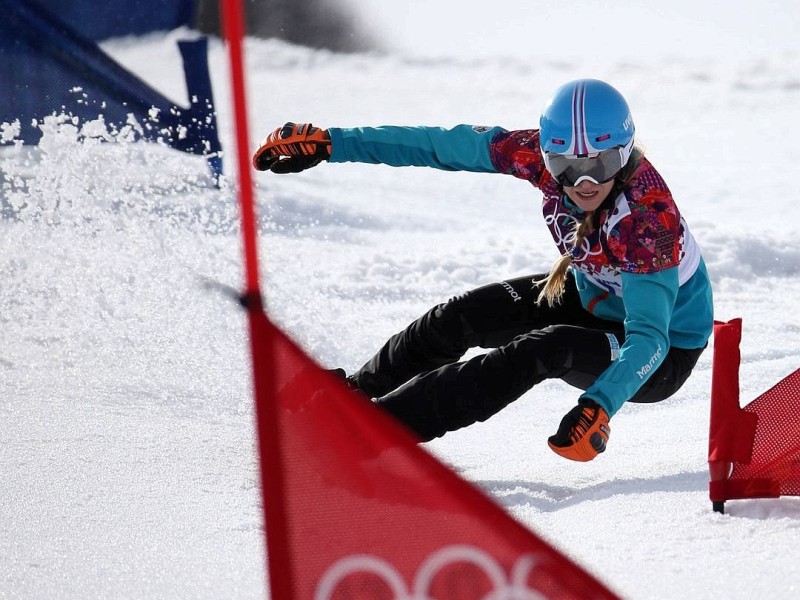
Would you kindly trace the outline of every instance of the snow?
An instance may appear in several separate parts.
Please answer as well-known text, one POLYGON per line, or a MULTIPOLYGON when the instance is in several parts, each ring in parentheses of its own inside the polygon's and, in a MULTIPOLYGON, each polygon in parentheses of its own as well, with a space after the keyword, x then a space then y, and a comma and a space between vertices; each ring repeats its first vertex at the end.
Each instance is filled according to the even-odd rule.
MULTIPOLYGON (((214 189, 202 160, 150 144, 130 143, 124 131, 111 143, 103 125, 48 118, 41 147, 7 146, 0 153, 3 217, 0 221, 0 379, 2 383, 0 457, 0 598, 264 598, 264 552, 245 317, 223 288, 240 289, 243 279, 231 151, 221 189, 214 189)), ((573 58, 546 49, 503 57, 411 51, 344 56, 267 41, 247 40, 251 135, 259 137, 287 120, 310 121, 319 126, 474 123, 519 128, 535 125, 539 109, 555 86, 577 76, 611 80, 630 100, 641 141, 669 183, 704 252, 714 282, 717 319, 743 318, 741 396, 750 400, 799 367, 800 254, 790 223, 794 221, 794 142, 800 134, 796 108, 800 93, 800 54, 778 42, 705 57, 647 52, 573 58)), ((548 451, 545 440, 577 398, 577 391, 556 381, 542 384, 488 422, 448 435, 426 447, 501 503, 511 514, 603 580, 623 597, 634 599, 796 598, 800 590, 800 564, 796 559, 800 498, 730 501, 725 516, 710 511, 706 467, 711 347, 678 395, 658 405, 629 405, 614 417, 608 452, 590 464, 571 464, 548 451)), ((376 166, 327 164, 295 176, 257 175, 263 285, 271 314, 320 364, 354 370, 388 337, 433 304, 478 285, 544 269, 556 256, 538 210, 540 195, 526 183, 507 177, 376 166)), ((108 52, 172 99, 186 101, 172 34, 106 43, 108 52)), ((210 61, 225 149, 233 149, 226 55, 217 40, 210 45, 210 61)), ((784 21, 798 12, 795 3, 784 3, 784 21)), ((6 141, 16 136, 11 122, 0 128, 6 141)))
POLYGON ((613 58, 637 56, 652 59, 681 56, 691 58, 796 51, 800 43, 794 33, 800 14, 800 7, 787 0, 762 0, 758 4, 744 0, 672 0, 668 2, 649 0, 623 4, 593 0, 571 0, 569 4, 526 0, 461 0, 456 11, 452 0, 382 0, 378 2, 359 0, 343 0, 356 8, 365 26, 378 33, 385 46, 418 56, 458 56, 476 58, 517 56, 522 59, 550 56, 573 58, 592 55, 613 58))

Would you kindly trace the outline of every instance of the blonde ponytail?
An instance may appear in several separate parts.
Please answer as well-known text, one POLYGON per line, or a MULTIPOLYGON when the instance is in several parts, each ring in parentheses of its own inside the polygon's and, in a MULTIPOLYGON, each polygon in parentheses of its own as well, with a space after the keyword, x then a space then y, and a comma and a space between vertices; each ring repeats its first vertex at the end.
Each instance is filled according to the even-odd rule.
MULTIPOLYGON (((561 302, 564 294, 568 272, 572 261, 572 252, 567 252, 557 259, 544 279, 533 281, 535 287, 544 284, 537 297, 536 304, 540 305, 545 299, 550 307, 561 302)), ((585 215, 583 220, 577 224, 573 248, 577 249, 581 247, 586 237, 593 229, 594 212, 589 210, 585 215)))

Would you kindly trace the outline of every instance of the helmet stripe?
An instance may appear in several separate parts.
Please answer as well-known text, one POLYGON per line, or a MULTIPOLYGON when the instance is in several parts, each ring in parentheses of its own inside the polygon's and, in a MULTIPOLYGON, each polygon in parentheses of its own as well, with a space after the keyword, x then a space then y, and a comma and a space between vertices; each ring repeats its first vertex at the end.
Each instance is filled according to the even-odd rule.
POLYGON ((578 107, 579 92, 581 85, 580 83, 574 87, 572 95, 572 103, 571 107, 572 117, 572 141, 569 153, 573 155, 577 153, 578 138, 579 116, 578 117, 580 111, 578 107))
POLYGON ((572 113, 573 121, 573 153, 579 155, 589 153, 588 145, 586 142, 586 125, 585 102, 586 86, 584 82, 580 82, 576 87, 573 93, 572 113))

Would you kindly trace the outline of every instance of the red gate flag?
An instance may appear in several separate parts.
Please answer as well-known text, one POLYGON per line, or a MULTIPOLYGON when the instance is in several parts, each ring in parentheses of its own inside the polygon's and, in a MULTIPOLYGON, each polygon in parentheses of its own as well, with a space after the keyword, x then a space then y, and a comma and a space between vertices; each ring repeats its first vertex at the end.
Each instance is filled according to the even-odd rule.
POLYGON ((787 495, 800 495, 800 368, 744 407, 740 407, 739 390, 740 343, 742 322, 739 318, 726 323, 716 322, 714 326, 714 348, 709 441, 710 498, 716 511, 724 513, 724 501, 732 499, 777 497, 787 495))
POLYGON ((280 535, 283 545, 269 543, 270 576, 274 599, 285 600, 440 600, 609 599, 617 597, 597 580, 510 517, 501 507, 422 448, 413 434, 361 394, 349 389, 342 380, 321 369, 259 311, 254 315, 257 356, 272 361, 272 365, 256 363, 256 376, 271 374, 263 401, 273 405, 258 409, 264 480, 267 536, 280 535), (274 423, 262 422, 268 414, 274 423))
POLYGON ((412 434, 365 398, 320 368, 270 322, 263 310, 259 285, 257 244, 249 150, 242 46, 242 9, 240 0, 219 0, 228 45, 234 101, 246 283, 242 301, 248 310, 271 596, 275 600, 537 600, 541 598, 571 600, 609 600, 618 598, 598 581, 511 518, 500 507, 421 448, 412 434))

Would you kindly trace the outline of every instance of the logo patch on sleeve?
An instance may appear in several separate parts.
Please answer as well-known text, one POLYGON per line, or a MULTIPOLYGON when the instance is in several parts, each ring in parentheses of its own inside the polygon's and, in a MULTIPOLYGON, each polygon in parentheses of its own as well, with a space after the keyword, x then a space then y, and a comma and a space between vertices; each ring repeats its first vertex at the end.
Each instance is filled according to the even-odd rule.
POLYGON ((620 354, 620 345, 615 335, 608 333, 606 333, 610 346, 610 352, 611 362, 615 362, 619 358, 620 354))

